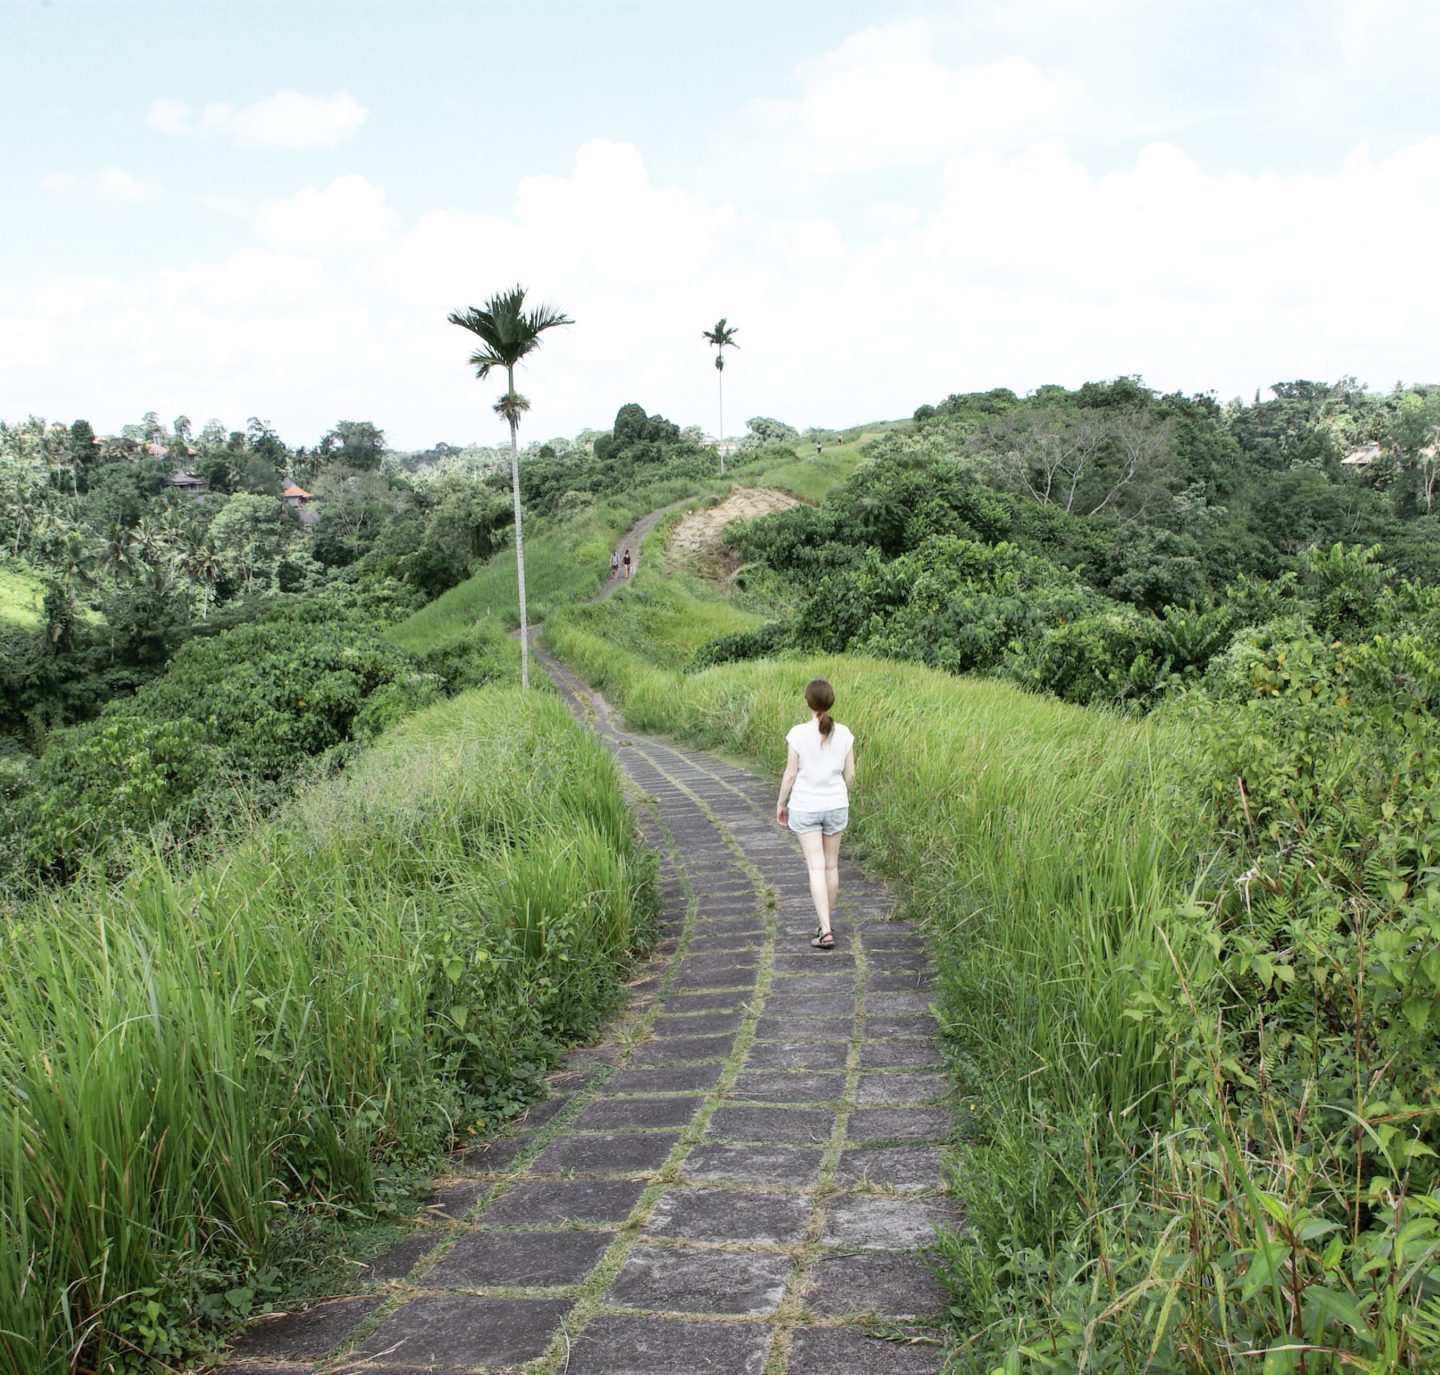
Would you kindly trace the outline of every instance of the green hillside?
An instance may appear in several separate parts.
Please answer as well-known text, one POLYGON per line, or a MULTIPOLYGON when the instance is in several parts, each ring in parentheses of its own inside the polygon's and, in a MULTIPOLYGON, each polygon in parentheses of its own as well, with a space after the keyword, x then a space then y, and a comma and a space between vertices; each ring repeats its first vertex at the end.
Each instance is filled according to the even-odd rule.
MULTIPOLYGON (((952 398, 907 422, 736 455, 725 475, 634 405, 588 454, 529 459, 525 567, 542 643, 616 703, 634 729, 669 733, 777 776, 806 680, 827 676, 859 741, 851 852, 891 879, 931 942, 956 1089, 952 1181, 968 1226, 941 1243, 957 1370, 1428 1371, 1440 1355, 1440 865, 1440 608, 1433 522, 1402 444, 1387 476, 1341 470, 1341 440, 1384 431, 1385 405, 1304 390, 1229 413, 1203 398, 1157 397, 1124 384, 952 398), (736 487, 778 488, 801 503, 728 531, 723 558, 671 559, 667 540, 687 510, 717 503, 736 487), (594 604, 613 548, 643 513, 674 507, 647 537, 637 577, 594 604), (1024 465, 1083 440, 1092 447, 1057 503, 1024 465), (1142 481, 1124 465, 1127 443, 1159 456, 1142 481)), ((217 1327, 273 1300, 278 1268, 302 1260, 337 1215, 373 1222, 455 1138, 516 1111, 562 1043, 586 1036, 649 938, 650 860, 636 847, 613 765, 545 688, 518 694, 514 553, 499 542, 469 576, 390 627, 301 598, 186 646, 125 708, 61 736, 11 810, 41 867, 0 929, 0 1061, 9 1167, 0 1177, 0 1349, 18 1373, 180 1358, 217 1327)))
POLYGON ((9 564, 0 564, 0 622, 30 628, 39 626, 42 622, 44 587, 43 580, 32 571, 9 564))

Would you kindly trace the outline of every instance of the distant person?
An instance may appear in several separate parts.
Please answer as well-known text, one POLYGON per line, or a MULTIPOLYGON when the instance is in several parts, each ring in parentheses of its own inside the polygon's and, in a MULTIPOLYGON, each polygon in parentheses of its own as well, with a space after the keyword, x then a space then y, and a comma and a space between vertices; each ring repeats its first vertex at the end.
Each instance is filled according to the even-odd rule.
POLYGON ((630 549, 626 547, 623 554, 623 558, 624 574, 626 579, 630 578, 632 566, 632 558, 630 549))
POLYGON ((812 718, 787 732, 788 762, 781 781, 776 813, 777 823, 787 827, 798 836, 806 864, 810 891, 819 924, 810 944, 820 950, 833 950, 835 942, 831 919, 838 892, 838 858, 841 836, 848 822, 849 790, 855 778, 854 737, 848 727, 833 721, 829 713, 835 702, 834 688, 824 679, 814 679, 805 688, 805 700, 812 718))
POLYGON ((823 448, 822 442, 818 441, 816 443, 816 453, 818 457, 821 453, 823 448))
POLYGON ((610 575, 613 580, 618 576, 619 568, 619 555, 618 551, 612 551, 610 566, 610 575))

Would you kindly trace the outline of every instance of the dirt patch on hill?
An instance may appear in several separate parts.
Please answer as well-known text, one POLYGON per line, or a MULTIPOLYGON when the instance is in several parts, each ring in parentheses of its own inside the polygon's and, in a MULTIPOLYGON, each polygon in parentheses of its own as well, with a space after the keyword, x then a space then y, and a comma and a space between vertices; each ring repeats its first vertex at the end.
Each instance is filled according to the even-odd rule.
POLYGON ((673 531, 667 550, 668 562, 705 577, 723 580, 732 575, 739 564, 735 553, 723 541, 723 531, 732 521, 756 518, 800 504, 795 497, 771 488, 736 489, 717 505, 692 512, 683 517, 673 531))

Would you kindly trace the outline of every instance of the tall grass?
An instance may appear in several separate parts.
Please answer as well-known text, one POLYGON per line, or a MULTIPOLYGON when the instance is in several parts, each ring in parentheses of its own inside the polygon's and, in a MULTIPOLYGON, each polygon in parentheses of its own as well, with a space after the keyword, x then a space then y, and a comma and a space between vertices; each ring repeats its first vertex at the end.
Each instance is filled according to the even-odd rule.
POLYGON ((651 861, 635 846, 614 763, 551 696, 492 690, 464 695, 407 719, 342 778, 314 788, 219 862, 186 874, 149 855, 121 888, 62 892, 7 919, 0 943, 0 1370, 38 1375, 172 1357, 195 1340, 195 1323, 249 1306, 246 1278, 284 1252, 287 1216, 296 1205, 364 1210, 388 1169, 429 1162, 459 1134, 514 1111, 564 1041, 584 1034, 618 995, 620 971, 651 936, 651 861))

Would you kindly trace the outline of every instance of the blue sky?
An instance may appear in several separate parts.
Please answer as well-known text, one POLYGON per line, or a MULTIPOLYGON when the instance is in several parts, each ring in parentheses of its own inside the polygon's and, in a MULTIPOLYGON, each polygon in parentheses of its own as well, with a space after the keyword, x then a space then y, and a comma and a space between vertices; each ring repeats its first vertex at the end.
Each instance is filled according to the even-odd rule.
POLYGON ((810 3, 419 0, 253 3, 224 0, 0 0, 0 131, 0 417, 84 418, 109 431, 151 409, 236 426, 259 414, 293 443, 311 443, 338 418, 374 420, 402 447, 501 438, 492 392, 465 368, 466 339, 444 316, 518 280, 574 317, 522 373, 529 439, 606 425, 624 401, 715 429, 714 371, 700 331, 725 314, 740 330, 725 376, 727 430, 755 414, 833 426, 904 414, 951 391, 1139 374, 1155 387, 1247 395, 1277 379, 1355 374, 1374 387, 1439 377, 1432 342, 1440 299, 1431 246, 1440 198, 1440 85, 1428 68, 1440 38, 1440 7, 1423 0, 972 0, 968 3, 810 3))

